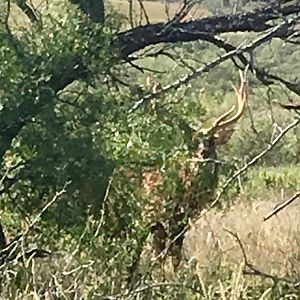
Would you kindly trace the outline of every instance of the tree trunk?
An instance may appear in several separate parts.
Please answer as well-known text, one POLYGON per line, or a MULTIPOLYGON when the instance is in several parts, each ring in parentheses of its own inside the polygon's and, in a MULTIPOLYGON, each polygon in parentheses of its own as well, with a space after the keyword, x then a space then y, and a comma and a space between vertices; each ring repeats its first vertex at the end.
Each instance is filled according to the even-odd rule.
POLYGON ((7 245, 5 236, 2 225, 0 223, 0 250, 1 250, 5 249, 7 245))
POLYGON ((104 20, 105 16, 105 12, 104 1, 102 0, 69 0, 73 3, 79 5, 80 9, 85 13, 90 16, 93 21, 96 22, 102 23, 104 20))

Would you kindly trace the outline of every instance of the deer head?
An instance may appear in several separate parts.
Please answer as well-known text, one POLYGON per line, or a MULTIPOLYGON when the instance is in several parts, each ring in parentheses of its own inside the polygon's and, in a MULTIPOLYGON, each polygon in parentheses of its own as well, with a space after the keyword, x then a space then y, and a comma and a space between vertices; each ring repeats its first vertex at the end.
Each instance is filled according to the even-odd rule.
POLYGON ((216 119, 211 127, 207 129, 202 130, 194 136, 194 140, 198 140, 201 146, 202 150, 202 158, 213 158, 215 155, 215 149, 217 145, 221 145, 226 144, 232 135, 234 131, 234 126, 239 119, 241 118, 247 107, 248 93, 247 72, 240 71, 240 79, 241 81, 239 89, 233 85, 232 86, 237 96, 237 110, 234 116, 228 118, 236 108, 236 106, 234 106, 229 110, 216 119))

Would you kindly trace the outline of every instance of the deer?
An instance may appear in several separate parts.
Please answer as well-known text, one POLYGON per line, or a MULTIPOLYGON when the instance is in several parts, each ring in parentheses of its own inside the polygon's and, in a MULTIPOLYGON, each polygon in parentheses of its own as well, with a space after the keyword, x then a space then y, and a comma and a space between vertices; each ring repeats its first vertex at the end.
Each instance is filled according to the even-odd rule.
MULTIPOLYGON (((181 191, 177 193, 176 199, 161 199, 156 194, 154 204, 158 208, 157 211, 161 210, 162 205, 159 201, 165 201, 169 207, 169 212, 165 215, 159 214, 156 221, 150 225, 150 231, 153 236, 153 248, 157 257, 167 256, 171 256, 173 266, 176 270, 182 260, 183 245, 185 229, 189 223, 191 219, 195 219, 207 205, 213 201, 218 183, 218 174, 219 164, 217 160, 217 147, 226 144, 230 139, 235 129, 235 125, 245 112, 247 107, 248 99, 247 69, 244 72, 240 71, 240 87, 238 88, 232 84, 234 90, 237 97, 237 108, 235 105, 216 119, 209 128, 203 129, 196 131, 190 128, 188 132, 193 132, 189 141, 190 159, 178 170, 182 187, 181 191), (235 110, 235 114, 231 116, 235 110)), ((144 173, 144 180, 142 184, 146 190, 148 196, 151 197, 151 187, 155 187, 158 183, 157 181, 162 180, 162 175, 157 172, 152 173, 148 171, 144 173)), ((184 128, 187 128, 186 123, 184 128)))

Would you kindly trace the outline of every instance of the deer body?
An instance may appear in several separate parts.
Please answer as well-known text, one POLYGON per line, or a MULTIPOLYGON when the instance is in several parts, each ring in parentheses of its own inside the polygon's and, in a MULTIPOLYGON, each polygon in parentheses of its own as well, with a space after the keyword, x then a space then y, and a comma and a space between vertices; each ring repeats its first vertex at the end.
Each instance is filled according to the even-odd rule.
MULTIPOLYGON (((179 169, 180 184, 178 188, 175 192, 175 199, 159 199, 159 196, 155 195, 156 202, 165 201, 166 212, 161 214, 162 210, 158 204, 154 205, 158 212, 156 222, 150 227, 153 234, 153 246, 156 251, 156 255, 161 256, 165 247, 169 248, 165 252, 171 255, 174 267, 178 266, 181 260, 184 236, 185 229, 190 219, 194 219, 201 211, 205 206, 213 200, 218 181, 218 173, 219 165, 217 161, 217 146, 227 143, 234 131, 233 127, 243 114, 246 108, 247 100, 247 86, 246 75, 240 72, 241 81, 240 88, 233 87, 236 93, 238 100, 238 105, 236 114, 228 119, 230 114, 234 111, 234 107, 216 119, 211 128, 194 133, 191 149, 195 149, 191 153, 191 159, 179 169), (165 246, 169 240, 169 246, 165 246)), ((157 173, 152 178, 156 178, 155 184, 152 183, 152 187, 157 185, 158 180, 162 179, 161 174, 157 173)), ((150 195, 150 188, 145 185, 148 195, 150 195)), ((152 176, 148 173, 148 179, 152 176)))

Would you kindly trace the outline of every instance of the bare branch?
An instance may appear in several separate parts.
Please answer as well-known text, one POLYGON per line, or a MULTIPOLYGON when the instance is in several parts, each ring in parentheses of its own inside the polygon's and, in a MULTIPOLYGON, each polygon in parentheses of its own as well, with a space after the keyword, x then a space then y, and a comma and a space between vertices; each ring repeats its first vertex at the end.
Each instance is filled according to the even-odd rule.
MULTIPOLYGON (((138 1, 140 8, 141 12, 144 16, 146 20, 146 24, 150 25, 148 24, 150 24, 150 20, 146 9, 144 5, 143 0, 138 0, 138 1)), ((142 15, 141 18, 140 23, 142 20, 142 15)))
POLYGON ((224 185, 222 189, 214 201, 211 203, 210 208, 214 206, 219 201, 221 197, 232 182, 234 180, 239 176, 245 172, 250 167, 256 164, 259 160, 276 146, 279 142, 286 134, 290 130, 300 124, 300 118, 296 118, 295 120, 283 129, 280 133, 268 147, 256 156, 249 162, 240 169, 235 172, 232 177, 230 177, 224 185))
POLYGON ((135 24, 134 26, 133 11, 133 0, 128 0, 129 10, 129 21, 131 28, 134 28, 135 24))
POLYGON ((16 3, 20 9, 24 12, 32 23, 35 23, 40 22, 40 18, 38 13, 36 9, 30 4, 25 0, 17 0, 16 3))
POLYGON ((294 195, 287 200, 282 203, 281 204, 276 206, 273 211, 272 211, 262 220, 266 221, 268 220, 282 210, 292 203, 298 198, 300 197, 300 191, 297 191, 294 195))
POLYGON ((252 42, 245 46, 241 45, 233 50, 215 59, 208 63, 204 66, 197 69, 193 73, 188 74, 171 84, 163 87, 155 93, 148 94, 144 97, 136 102, 130 110, 129 113, 131 113, 148 103, 149 101, 162 95, 171 90, 179 87, 186 84, 192 80, 200 76, 204 73, 208 72, 218 65, 231 58, 235 56, 252 50, 258 47, 271 39, 275 36, 281 31, 285 28, 289 27, 289 24, 294 21, 292 19, 288 22, 285 21, 276 26, 266 33, 252 42))
POLYGON ((247 256, 244 246, 237 233, 235 233, 229 230, 224 228, 224 230, 234 237, 236 240, 242 252, 243 257, 244 261, 244 265, 243 274, 246 275, 257 276, 261 277, 265 279, 271 279, 275 283, 279 281, 282 281, 291 284, 295 284, 295 282, 286 278, 280 277, 275 276, 264 272, 260 270, 251 264, 248 259, 247 256))
POLYGON ((226 228, 224 228, 224 230, 234 237, 239 245, 240 248, 242 252, 244 263, 246 265, 248 265, 248 260, 245 249, 242 242, 241 241, 237 233, 233 232, 230 230, 226 228))
POLYGON ((281 103, 280 101, 279 105, 283 108, 289 110, 300 110, 300 104, 290 103, 292 102, 288 103, 281 103))
MULTIPOLYGON (((282 20, 282 17, 300 13, 300 5, 291 5, 283 7, 270 7, 257 10, 253 12, 236 14, 235 15, 215 16, 205 18, 187 22, 179 22, 171 23, 167 26, 163 23, 152 24, 147 26, 140 26, 124 32, 119 33, 117 41, 121 50, 123 58, 150 45, 155 45, 161 43, 165 43, 186 42, 200 40, 206 41, 211 35, 232 32, 243 32, 247 31, 258 32, 262 32, 274 27, 268 23, 273 20, 282 20)), ((288 37, 294 33, 292 29, 288 27, 283 27, 276 34, 277 37, 288 37)))
POLYGON ((39 220, 44 213, 48 210, 48 208, 52 206, 61 196, 62 195, 66 193, 66 188, 70 183, 71 182, 67 182, 60 191, 56 192, 53 198, 45 205, 34 219, 29 225, 26 231, 22 234, 22 238, 29 233, 29 232, 33 227, 39 220))

